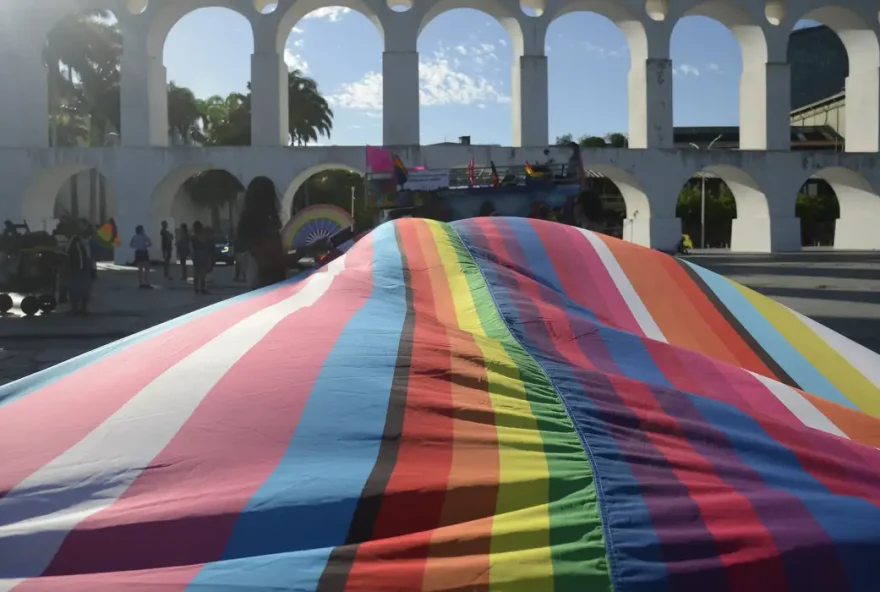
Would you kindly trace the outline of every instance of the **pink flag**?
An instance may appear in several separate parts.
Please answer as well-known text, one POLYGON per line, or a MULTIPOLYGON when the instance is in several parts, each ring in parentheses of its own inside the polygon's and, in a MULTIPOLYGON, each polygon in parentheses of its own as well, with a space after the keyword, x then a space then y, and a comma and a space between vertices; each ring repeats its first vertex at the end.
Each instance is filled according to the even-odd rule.
POLYGON ((391 172, 394 170, 393 157, 391 151, 378 147, 366 146, 366 164, 368 171, 382 173, 391 172))

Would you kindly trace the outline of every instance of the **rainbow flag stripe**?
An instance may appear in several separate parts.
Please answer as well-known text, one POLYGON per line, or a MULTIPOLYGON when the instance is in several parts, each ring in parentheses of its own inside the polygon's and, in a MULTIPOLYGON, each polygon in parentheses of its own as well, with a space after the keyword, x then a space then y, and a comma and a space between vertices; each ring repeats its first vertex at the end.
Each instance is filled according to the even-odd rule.
POLYGON ((320 271, 182 317, 0 388, 0 590, 420 590, 684 592, 782 590, 875 591, 880 539, 880 357, 809 319, 711 272, 669 256, 580 229, 532 220, 491 217, 446 224, 410 218, 382 225, 320 271))

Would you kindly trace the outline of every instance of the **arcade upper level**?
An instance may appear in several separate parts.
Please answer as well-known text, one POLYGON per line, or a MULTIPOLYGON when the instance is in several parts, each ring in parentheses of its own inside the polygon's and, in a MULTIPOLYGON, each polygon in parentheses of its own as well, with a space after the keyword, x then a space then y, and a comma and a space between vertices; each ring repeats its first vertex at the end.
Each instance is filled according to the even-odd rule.
POLYGON ((168 145, 166 76, 162 50, 169 31, 188 12, 211 5, 227 7, 243 14, 251 24, 255 44, 251 62, 253 146, 274 147, 287 145, 287 103, 284 43, 295 24, 308 13, 323 6, 344 6, 366 15, 383 36, 383 143, 388 146, 419 145, 418 34, 431 20, 447 10, 471 7, 496 17, 511 36, 515 54, 511 86, 514 146, 545 146, 548 142, 548 87, 545 36, 551 22, 565 13, 582 10, 603 14, 618 25, 628 41, 631 59, 628 86, 630 148, 671 148, 672 142, 673 83, 670 38, 677 20, 690 15, 707 15, 727 25, 741 43, 743 65, 740 86, 740 147, 746 150, 789 150, 790 70, 787 61, 788 38, 795 24, 803 18, 822 22, 837 32, 848 52, 850 74, 846 82, 846 149, 852 152, 877 152, 880 147, 880 56, 878 3, 864 0, 44 0, 5 2, 0 14, 0 79, 8 82, 0 85, 0 147, 46 147, 48 142, 47 75, 42 53, 47 33, 64 17, 88 9, 111 9, 119 22, 124 42, 121 70, 122 144, 133 147, 168 145))

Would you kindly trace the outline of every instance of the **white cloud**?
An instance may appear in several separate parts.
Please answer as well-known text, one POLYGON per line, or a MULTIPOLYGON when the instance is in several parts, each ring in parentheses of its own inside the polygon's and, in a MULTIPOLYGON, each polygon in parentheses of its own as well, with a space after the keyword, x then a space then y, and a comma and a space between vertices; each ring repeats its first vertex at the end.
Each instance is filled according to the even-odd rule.
POLYGON ((297 69, 304 73, 307 72, 309 67, 307 62, 300 56, 292 52, 289 48, 285 48, 284 55, 284 60, 287 65, 289 70, 297 69))
POLYGON ((709 71, 718 73, 722 73, 720 66, 716 63, 709 63, 707 67, 709 71))
POLYGON ((303 19, 323 18, 335 22, 339 21, 346 15, 351 12, 351 9, 343 7, 334 6, 332 7, 325 7, 319 8, 306 15, 303 19))
MULTIPOLYGON (((505 96, 498 86, 479 74, 480 68, 490 60, 497 60, 494 44, 480 43, 472 45, 461 45, 451 48, 442 46, 434 52, 432 58, 421 62, 419 70, 419 83, 420 105, 425 106, 440 106, 456 104, 467 105, 481 105, 509 102, 509 97, 505 96), (464 73, 459 68, 464 62, 475 66, 473 74, 464 73), (469 57, 468 61, 459 60, 456 55, 469 57)), ((343 84, 337 92, 327 97, 333 106, 342 108, 366 110, 368 115, 372 112, 381 115, 383 78, 379 72, 368 72, 359 81, 343 84)))
POLYGON ((620 55, 620 52, 616 50, 613 50, 598 46, 589 42, 585 42, 585 46, 587 51, 592 54, 598 55, 600 57, 605 58, 616 57, 620 55))
POLYGON ((677 75, 686 76, 691 76, 696 77, 700 76, 700 70, 693 66, 686 64, 682 64, 673 68, 673 73, 677 75))
POLYGON ((303 28, 295 26, 292 30, 292 33, 295 34, 302 34, 305 32, 303 28))

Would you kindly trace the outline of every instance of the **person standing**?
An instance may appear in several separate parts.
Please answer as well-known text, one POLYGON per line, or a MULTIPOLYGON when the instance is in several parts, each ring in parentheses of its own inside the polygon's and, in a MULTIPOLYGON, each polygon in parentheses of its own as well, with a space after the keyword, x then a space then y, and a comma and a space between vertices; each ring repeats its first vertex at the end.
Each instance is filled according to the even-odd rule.
POLYGON ((181 266, 182 280, 186 281, 188 276, 187 269, 187 261, 190 256, 191 248, 191 241, 189 231, 186 223, 182 223, 179 229, 176 242, 177 256, 181 266))
POLYGON ((238 282, 247 282, 247 278, 249 255, 243 242, 239 236, 236 236, 234 243, 234 269, 235 273, 233 281, 238 282))
POLYGON ((70 302, 70 314, 84 316, 88 314, 88 307, 95 270, 90 251, 88 241, 91 236, 91 227, 84 223, 79 230, 72 236, 67 246, 68 294, 70 302))
POLYGON ((160 239, 163 263, 164 279, 168 280, 171 279, 170 270, 170 266, 173 254, 174 240, 174 236, 168 228, 168 224, 167 221, 162 221, 161 224, 160 239))
POLYGON ((210 270, 210 266, 212 253, 212 245, 201 223, 197 220, 193 225, 193 234, 190 240, 192 249, 193 271, 193 283, 195 294, 208 294, 206 287, 207 285, 207 277, 210 270))
POLYGON ((260 176, 254 179, 247 188, 244 207, 239 222, 236 234, 243 248, 250 254, 255 268, 252 273, 251 288, 262 288, 285 280, 287 276, 287 260, 281 237, 281 225, 278 209, 278 195, 274 184, 269 178, 260 176))
POLYGON ((135 261, 138 271, 139 288, 143 289, 151 289, 152 287, 149 283, 149 277, 150 261, 149 250, 152 246, 152 242, 146 234, 142 225, 138 225, 135 230, 135 234, 130 241, 130 246, 135 252, 135 261))

